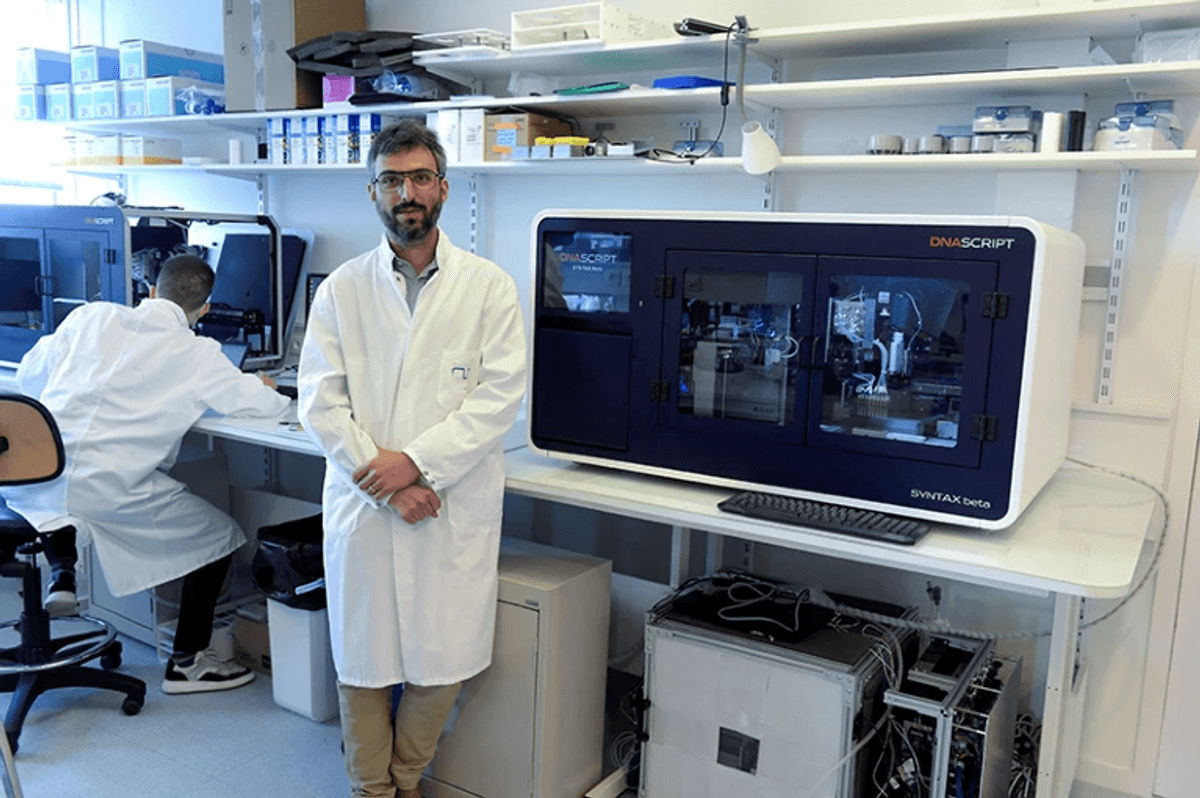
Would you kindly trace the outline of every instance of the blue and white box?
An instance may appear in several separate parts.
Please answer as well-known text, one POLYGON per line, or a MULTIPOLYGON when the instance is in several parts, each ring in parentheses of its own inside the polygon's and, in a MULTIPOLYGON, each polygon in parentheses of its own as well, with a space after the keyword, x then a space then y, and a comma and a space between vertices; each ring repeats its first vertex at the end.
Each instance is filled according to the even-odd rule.
POLYGON ((224 84, 224 67, 221 55, 139 39, 122 41, 119 46, 120 74, 122 80, 170 76, 178 76, 211 83, 224 84))
POLYGON ((17 97, 15 115, 16 120, 43 120, 47 118, 47 110, 46 87, 39 85, 22 85, 17 87, 17 97))
POLYGON ((338 115, 330 115, 321 118, 321 148, 322 162, 326 164, 338 164, 337 139, 338 115))
POLYGON ((72 47, 70 51, 71 65, 71 82, 79 84, 120 79, 119 53, 117 49, 92 45, 72 47))
POLYGON ((121 107, 121 90, 120 81, 99 81, 92 84, 92 92, 93 118, 98 120, 119 118, 121 107))
POLYGON ((121 80, 121 117, 126 118, 141 118, 146 116, 146 80, 140 79, 136 80, 121 80))
POLYGON ((288 149, 289 161, 290 165, 300 165, 306 163, 305 135, 309 118, 299 117, 290 120, 288 149))
POLYGON ((74 119, 73 110, 73 99, 72 84, 63 82, 46 86, 47 118, 53 122, 66 122, 74 119))
POLYGON ((370 149, 377 134, 383 129, 383 117, 378 114, 364 113, 359 115, 359 139, 360 161, 364 162, 368 158, 370 149))
POLYGON ((146 78, 146 117, 218 113, 224 111, 225 97, 224 86, 175 76, 146 78))
POLYGON ((336 157, 335 153, 327 154, 324 145, 329 129, 328 125, 332 117, 321 116, 307 118, 303 120, 305 124, 304 133, 305 162, 310 165, 318 164, 335 163, 335 160, 330 160, 329 155, 336 157))
POLYGON ((73 106, 75 120, 85 121, 94 119, 93 92, 93 83, 84 83, 82 84, 72 84, 73 106))
POLYGON ((350 164, 359 163, 358 122, 359 114, 339 114, 337 117, 335 138, 336 142, 335 149, 338 164, 350 164))
POLYGON ((293 119, 284 117, 267 119, 267 138, 269 159, 271 164, 282 165, 289 163, 289 147, 290 130, 293 119))
POLYGON ((16 51, 16 84, 21 85, 44 85, 71 82, 71 61, 69 53, 35 48, 20 48, 16 51))

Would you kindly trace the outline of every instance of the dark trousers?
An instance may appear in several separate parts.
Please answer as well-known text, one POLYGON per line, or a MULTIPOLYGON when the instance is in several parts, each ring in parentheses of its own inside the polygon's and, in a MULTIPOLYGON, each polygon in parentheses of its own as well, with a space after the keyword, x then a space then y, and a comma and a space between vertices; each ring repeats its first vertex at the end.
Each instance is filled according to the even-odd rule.
MULTIPOLYGON (((191 572, 184 577, 181 594, 179 614, 172 657, 179 658, 189 656, 207 648, 211 641, 215 609, 234 555, 230 554, 191 572)), ((45 555, 51 567, 52 581, 65 572, 73 574, 78 559, 75 528, 69 527, 46 535, 45 555)))
POLYGON ((44 554, 51 568, 51 585, 55 584, 62 576, 69 576, 73 587, 78 556, 76 546, 76 531, 74 527, 67 527, 51 532, 43 537, 44 543, 44 554))

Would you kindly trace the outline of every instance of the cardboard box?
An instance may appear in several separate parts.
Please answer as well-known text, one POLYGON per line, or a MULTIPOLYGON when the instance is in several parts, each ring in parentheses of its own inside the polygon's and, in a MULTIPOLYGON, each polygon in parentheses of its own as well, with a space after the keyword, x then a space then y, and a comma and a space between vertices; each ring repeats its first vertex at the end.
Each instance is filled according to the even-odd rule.
POLYGON ((485 134, 486 130, 484 109, 461 109, 459 123, 459 162, 465 164, 480 163, 485 160, 484 154, 485 134))
POLYGON ((114 166, 123 164, 121 149, 121 137, 116 134, 105 134, 101 135, 78 133, 76 139, 77 164, 81 166, 114 166))
POLYGON ((348 103, 349 99, 355 92, 355 77, 347 75, 333 75, 327 74, 322 77, 322 102, 324 106, 348 103))
POLYGON ((61 153, 61 164, 65 166, 73 166, 78 165, 77 144, 77 140, 75 135, 67 135, 62 138, 60 153, 61 153))
POLYGON ((70 51, 71 65, 71 82, 77 84, 120 79, 120 68, 119 53, 117 49, 90 45, 73 47, 70 51))
POLYGON ((338 115, 333 115, 322 117, 321 138, 321 146, 322 162, 328 164, 338 163, 337 136, 338 115))
POLYGON ((126 118, 140 118, 146 116, 146 83, 142 78, 135 80, 121 80, 121 117, 126 118))
POLYGON ((490 161, 509 160, 515 147, 525 147, 535 144, 537 138, 564 136, 571 134, 570 124, 563 120, 532 113, 520 113, 516 114, 486 114, 485 160, 490 161))
POLYGON ((35 48, 18 48, 16 52, 16 84, 21 85, 44 85, 71 82, 71 61, 69 53, 35 48))
POLYGON ((305 163, 310 165, 336 163, 336 138, 335 117, 330 116, 304 118, 303 135, 303 144, 305 152, 305 163))
POLYGON ((121 41, 119 46, 120 78, 124 80, 166 76, 178 76, 211 83, 224 84, 224 68, 222 55, 168 45, 140 39, 121 41))
POLYGON ((182 164, 182 141, 177 139, 143 136, 122 136, 121 146, 122 158, 125 165, 177 164, 182 164))
POLYGON ((307 164, 306 135, 310 118, 292 118, 289 134, 288 150, 291 164, 300 165, 307 164))
POLYGON ((119 118, 121 105, 121 88, 120 81, 101 81, 92 84, 92 90, 93 118, 97 120, 119 118))
POLYGON ((270 164, 282 165, 290 162, 289 153, 292 119, 288 118, 268 118, 267 123, 267 137, 269 160, 270 164))
POLYGON ((455 164, 459 162, 460 133, 459 133, 461 114, 460 109, 446 109, 427 113, 426 126, 437 133, 440 142, 445 150, 448 164, 455 164))
POLYGON ((225 106, 225 88, 220 84, 215 84, 174 76, 146 78, 146 117, 215 113, 223 111, 225 106))
POLYGON ((17 87, 17 94, 15 116, 16 120, 42 120, 47 119, 47 104, 46 87, 39 85, 22 85, 17 87))
POLYGON ((271 675, 270 643, 266 604, 264 603, 239 607, 235 613, 233 627, 234 661, 259 673, 271 675))
POLYGON ((286 51, 299 43, 338 31, 359 31, 367 29, 364 0, 278 0, 262 4, 254 0, 225 0, 224 7, 225 84, 227 88, 227 108, 231 111, 261 111, 320 107, 322 102, 321 74, 297 68, 286 51), (257 24, 253 24, 251 11, 256 5, 260 9, 257 24))
POLYGON ((337 118, 336 147, 337 163, 344 164, 363 163, 368 156, 375 134, 382 130, 383 120, 379 114, 366 113, 365 114, 339 114, 337 118))
POLYGON ((359 115, 359 137, 360 161, 365 163, 368 157, 376 136, 385 126, 393 121, 378 114, 364 113, 359 115))
POLYGON ((59 83, 46 86, 47 117, 50 121, 59 122, 66 122, 73 119, 73 100, 72 83, 59 83))
POLYGON ((74 115, 74 120, 90 120, 94 118, 93 107, 93 92, 91 83, 84 84, 72 84, 72 99, 74 115))

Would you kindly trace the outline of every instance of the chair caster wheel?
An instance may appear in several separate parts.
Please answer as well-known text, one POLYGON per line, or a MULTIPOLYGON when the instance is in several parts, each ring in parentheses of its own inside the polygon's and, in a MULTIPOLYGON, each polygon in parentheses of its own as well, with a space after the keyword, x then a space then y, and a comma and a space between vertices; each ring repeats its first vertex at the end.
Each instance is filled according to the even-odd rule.
POLYGON ((122 663, 122 657, 118 654, 107 655, 107 654, 100 658, 99 664, 104 670, 109 671, 119 668, 122 663))
POLYGON ((133 716, 139 713, 144 703, 144 699, 126 698, 122 705, 123 712, 128 716, 133 716))

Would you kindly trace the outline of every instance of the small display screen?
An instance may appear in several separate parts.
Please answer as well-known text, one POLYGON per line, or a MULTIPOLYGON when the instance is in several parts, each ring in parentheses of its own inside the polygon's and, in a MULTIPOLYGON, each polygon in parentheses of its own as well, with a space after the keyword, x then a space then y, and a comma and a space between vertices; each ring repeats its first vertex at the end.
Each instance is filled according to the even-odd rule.
POLYGON ((632 235, 598 231, 575 231, 571 232, 547 232, 543 239, 542 266, 542 307, 563 309, 585 313, 628 313, 629 307, 632 235))

